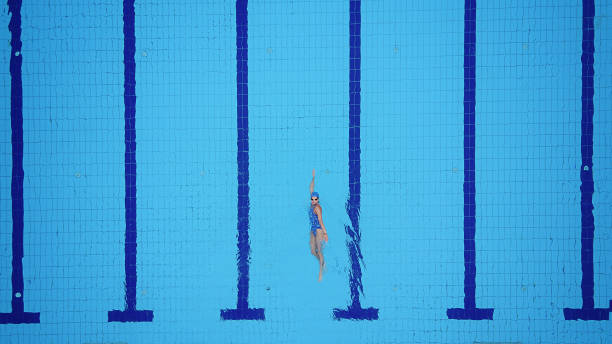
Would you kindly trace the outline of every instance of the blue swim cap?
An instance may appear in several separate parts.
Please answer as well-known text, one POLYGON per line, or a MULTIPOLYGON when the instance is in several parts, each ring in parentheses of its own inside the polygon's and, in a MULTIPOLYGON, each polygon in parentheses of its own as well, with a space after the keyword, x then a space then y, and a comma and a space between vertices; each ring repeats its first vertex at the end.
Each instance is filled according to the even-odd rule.
POLYGON ((311 195, 311 197, 314 197, 319 198, 319 193, 317 192, 312 192, 311 195))

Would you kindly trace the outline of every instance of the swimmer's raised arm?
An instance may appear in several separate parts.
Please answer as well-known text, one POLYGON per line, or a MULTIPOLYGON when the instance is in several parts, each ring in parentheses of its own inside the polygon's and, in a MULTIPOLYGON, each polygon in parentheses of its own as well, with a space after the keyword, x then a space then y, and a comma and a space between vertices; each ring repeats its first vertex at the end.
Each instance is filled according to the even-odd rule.
POLYGON ((314 185, 315 173, 315 169, 313 169, 312 174, 312 179, 310 185, 310 193, 311 195, 314 191, 314 185))

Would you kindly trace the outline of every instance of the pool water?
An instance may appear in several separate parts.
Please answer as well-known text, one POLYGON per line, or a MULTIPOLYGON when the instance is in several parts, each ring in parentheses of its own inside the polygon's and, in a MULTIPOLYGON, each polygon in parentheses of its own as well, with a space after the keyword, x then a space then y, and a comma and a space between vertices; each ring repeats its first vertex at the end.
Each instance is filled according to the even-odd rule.
POLYGON ((546 1, 305 1, 62 1, 58 2, 9 0, 0 19, 0 41, 7 41, 0 60, 0 188, 0 343, 611 343, 612 252, 612 3, 598 0, 546 1), (318 283, 318 261, 309 253, 309 186, 313 169, 329 239, 324 248, 327 270, 318 283))

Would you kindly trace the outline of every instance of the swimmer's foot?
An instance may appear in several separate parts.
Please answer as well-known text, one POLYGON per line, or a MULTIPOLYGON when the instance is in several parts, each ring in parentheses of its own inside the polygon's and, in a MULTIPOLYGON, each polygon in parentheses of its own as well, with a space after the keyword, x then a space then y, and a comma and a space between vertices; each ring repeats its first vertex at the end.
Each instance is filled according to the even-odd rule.
POLYGON ((326 264, 324 261, 321 267, 320 265, 319 276, 318 281, 320 282, 322 280, 323 274, 327 272, 326 264))

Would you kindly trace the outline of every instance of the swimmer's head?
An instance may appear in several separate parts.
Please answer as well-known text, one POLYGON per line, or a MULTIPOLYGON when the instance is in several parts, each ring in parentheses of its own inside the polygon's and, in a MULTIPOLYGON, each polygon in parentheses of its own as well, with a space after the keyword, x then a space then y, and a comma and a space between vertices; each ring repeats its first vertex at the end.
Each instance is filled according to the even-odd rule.
POLYGON ((313 205, 317 204, 319 200, 319 196, 318 192, 312 192, 311 195, 311 204, 313 205))

